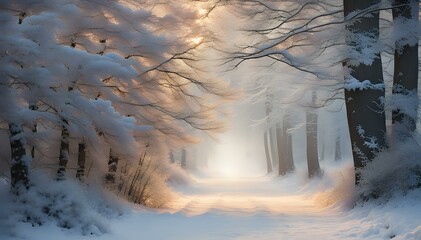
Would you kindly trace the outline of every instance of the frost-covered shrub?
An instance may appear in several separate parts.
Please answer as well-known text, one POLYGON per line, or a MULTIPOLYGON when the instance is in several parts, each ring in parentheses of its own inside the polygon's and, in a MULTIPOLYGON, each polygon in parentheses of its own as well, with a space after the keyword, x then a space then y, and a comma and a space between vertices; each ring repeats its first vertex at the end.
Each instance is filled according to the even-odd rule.
POLYGON ((393 144, 393 147, 388 150, 379 153, 377 157, 366 165, 364 169, 361 170, 361 179, 360 186, 357 191, 364 198, 384 198, 388 199, 397 193, 405 194, 409 191, 421 187, 421 149, 419 143, 419 136, 412 137, 403 142, 397 142, 393 144))
POLYGON ((119 162, 119 169, 116 178, 115 183, 108 183, 107 188, 130 201, 139 204, 149 207, 156 208, 162 207, 168 202, 171 197, 171 191, 166 183, 168 172, 167 164, 165 163, 166 159, 160 154, 154 154, 151 150, 141 155, 138 162, 124 161, 125 160, 119 162))
MULTIPOLYGON (((7 183, 1 186, 1 197, 3 200, 1 212, 0 229, 6 229, 18 222, 23 222, 31 224, 34 227, 52 223, 61 228, 76 232, 85 235, 101 235, 109 232, 109 227, 107 223, 108 218, 122 213, 122 208, 118 207, 119 205, 103 193, 98 193, 98 188, 88 187, 84 188, 78 183, 70 181, 49 181, 38 175, 33 178, 33 186, 26 192, 17 196, 7 192, 10 187, 7 183)), ((13 229, 9 229, 9 235, 14 235, 13 229)))

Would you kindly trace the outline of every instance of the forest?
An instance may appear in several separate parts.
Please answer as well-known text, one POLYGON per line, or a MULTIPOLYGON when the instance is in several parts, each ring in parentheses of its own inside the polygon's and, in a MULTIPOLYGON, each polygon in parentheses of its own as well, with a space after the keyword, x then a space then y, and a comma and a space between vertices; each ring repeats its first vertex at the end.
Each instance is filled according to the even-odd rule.
POLYGON ((221 240, 230 239, 421 239, 421 142, 418 81, 419 77, 420 3, 416 0, 173 0, 1 0, 0 8, 0 144, 0 239, 69 239, 221 240))

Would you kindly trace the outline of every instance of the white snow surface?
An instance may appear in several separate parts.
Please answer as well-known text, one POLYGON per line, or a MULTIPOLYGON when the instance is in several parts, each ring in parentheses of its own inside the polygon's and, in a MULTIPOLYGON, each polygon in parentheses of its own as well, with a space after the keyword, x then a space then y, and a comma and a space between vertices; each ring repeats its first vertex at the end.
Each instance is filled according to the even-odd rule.
POLYGON ((385 203, 370 202, 351 208, 343 204, 334 204, 326 207, 326 202, 335 200, 331 198, 348 198, 351 183, 336 187, 334 191, 329 191, 331 177, 327 176, 309 181, 303 175, 298 174, 280 178, 269 176, 252 178, 222 179, 206 177, 196 179, 187 185, 172 186, 178 195, 172 200, 165 209, 155 210, 148 209, 135 205, 129 205, 129 211, 123 215, 110 217, 108 221, 110 232, 102 235, 82 235, 74 230, 61 229, 51 222, 34 228, 29 223, 16 223, 17 237, 4 236, 0 231, 0 240, 21 239, 68 240, 82 239, 125 240, 229 240, 317 239, 421 239, 421 191, 413 191, 405 196, 396 197, 385 203))
POLYGON ((378 83, 374 84, 369 80, 365 80, 361 81, 356 79, 352 77, 350 77, 350 78, 346 80, 344 87, 345 89, 349 91, 364 90, 369 89, 380 90, 384 90, 385 87, 383 83, 378 83))

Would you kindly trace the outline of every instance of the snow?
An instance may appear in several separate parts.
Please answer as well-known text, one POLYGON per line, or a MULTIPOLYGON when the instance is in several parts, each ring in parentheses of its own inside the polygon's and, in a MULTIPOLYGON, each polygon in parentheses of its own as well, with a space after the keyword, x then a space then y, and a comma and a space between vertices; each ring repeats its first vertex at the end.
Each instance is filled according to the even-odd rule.
MULTIPOLYGON (((325 159, 321 162, 323 175, 309 180, 305 171, 304 109, 299 105, 308 105, 309 91, 322 90, 335 94, 318 92, 319 100, 342 98, 337 92, 342 86, 349 91, 377 90, 390 91, 389 85, 351 77, 353 67, 373 64, 381 52, 401 51, 405 45, 412 46, 418 42, 420 33, 419 21, 399 19, 388 24, 382 23, 380 36, 363 32, 343 33, 343 16, 342 9, 334 5, 319 5, 306 0, 296 4, 311 3, 298 12, 278 10, 286 14, 285 26, 274 31, 260 31, 258 38, 243 35, 232 29, 244 26, 252 29, 269 15, 257 7, 256 17, 239 24, 233 16, 226 15, 211 23, 208 18, 201 19, 189 4, 176 1, 155 5, 154 1, 71 1, 65 4, 59 1, 9 1, 3 1, 0 14, 2 34, 0 38, 0 65, 1 87, 0 116, 4 129, 10 122, 12 131, 24 127, 23 132, 10 137, 23 143, 27 141, 37 149, 37 155, 44 155, 35 157, 29 171, 30 187, 27 191, 15 191, 19 196, 11 194, 8 174, 0 175, 0 240, 31 239, 61 240, 88 239, 202 240, 211 239, 265 240, 279 239, 421 239, 421 174, 420 133, 401 144, 392 141, 391 148, 380 153, 360 171, 362 187, 354 188, 352 160, 343 153, 341 162, 325 159), (219 148, 206 144, 207 168, 218 168, 232 179, 202 173, 190 177, 172 164, 167 166, 168 151, 180 150, 194 152, 186 143, 194 142, 194 128, 222 129, 225 115, 216 95, 234 99, 226 83, 218 81, 221 69, 203 66, 215 64, 208 59, 222 57, 197 45, 197 40, 220 34, 227 44, 235 43, 241 50, 235 50, 242 66, 242 74, 222 77, 250 92, 256 102, 271 101, 270 114, 258 106, 232 125, 245 125, 233 136, 222 138, 223 147, 219 148), (264 132, 250 131, 250 120, 259 121, 258 111, 264 116, 260 122, 268 122, 265 131, 284 118, 294 123, 287 132, 292 135, 297 171, 282 178, 274 175, 247 177, 241 176, 245 170, 253 170, 264 163, 257 153, 264 132), (71 178, 58 182, 52 180, 57 166, 53 141, 59 143, 54 133, 62 128, 64 120, 71 137, 69 144, 83 141, 92 164, 87 169, 85 183, 80 183, 71 178), (136 190, 149 195, 150 206, 163 208, 153 209, 127 203, 123 198, 135 198, 120 192, 111 194, 98 179, 105 174, 108 155, 111 150, 127 163, 124 176, 115 175, 125 180, 123 187, 137 182, 136 190), (246 64, 242 61, 268 57, 264 62, 246 64), (38 102, 43 102, 38 111, 27 107, 38 102), (366 202, 356 202, 357 196, 371 198, 366 202), (262 71, 255 69, 257 65, 265 66, 262 71), (37 132, 29 131, 38 123, 37 132), (92 178, 87 178, 93 165, 92 178), (135 165, 141 155, 142 164, 135 165)), ((401 91, 386 98, 380 97, 379 104, 388 112, 398 109, 409 116, 419 119, 417 93, 401 91)), ((338 124, 323 127, 332 129, 323 142, 329 149, 329 139, 348 138, 348 134, 336 130, 345 126, 338 124)), ((367 135, 361 125, 356 130, 368 148, 378 150, 377 139, 367 135)), ((3 147, 1 165, 9 164, 9 148, 3 147)), ((345 116, 322 115, 332 121, 345 122, 345 116)), ((385 77, 390 76, 389 57, 384 59, 385 77)), ((273 2, 273 7, 282 6, 292 10, 299 5, 285 5, 273 2)), ((65 157, 71 165, 73 154, 71 147, 65 157)), ((368 160, 354 142, 354 152, 368 160)), ((256 29, 270 27, 277 22, 269 21, 256 29)), ((29 164, 31 157, 27 155, 21 160, 29 164)), ((75 170, 68 166, 67 177, 75 170)), ((347 15, 351 19, 361 12, 347 15)), ((5 147, 10 143, 0 139, 5 147)), ((187 168, 196 164, 188 161, 187 168)), ((0 170, 10 171, 8 165, 0 170)))
POLYGON ((358 125, 357 127, 357 131, 360 137, 363 138, 365 135, 365 131, 361 125, 358 125))
MULTIPOLYGON (((60 229, 51 221, 41 226, 33 227, 28 223, 17 222, 14 227, 18 236, 12 237, 7 235, 6 228, 0 224, 0 238, 4 240, 21 239, 69 240, 80 239, 98 239, 109 240, 114 239, 137 240, 141 239, 150 240, 196 240, 219 239, 240 240, 302 239, 421 239, 421 190, 413 191, 405 196, 396 197, 385 203, 371 202, 357 205, 353 208, 339 203, 326 207, 323 199, 333 196, 329 192, 333 175, 315 179, 310 181, 297 174, 279 178, 272 176, 233 179, 225 178, 196 178, 189 184, 176 184, 172 187, 179 195, 163 209, 154 210, 134 205, 128 205, 122 215, 108 215, 105 225, 110 232, 100 235, 82 235, 76 229, 60 229)), ((340 196, 347 191, 352 191, 348 180, 348 186, 336 187, 340 196)))
POLYGON ((383 83, 378 83, 374 84, 369 80, 365 80, 361 81, 356 79, 352 77, 351 77, 345 81, 344 88, 349 91, 364 90, 368 89, 379 90, 384 90, 385 87, 383 83))
POLYGON ((379 147, 379 146, 377 142, 377 138, 373 137, 368 137, 368 140, 370 141, 364 141, 364 145, 371 149, 378 149, 379 147))

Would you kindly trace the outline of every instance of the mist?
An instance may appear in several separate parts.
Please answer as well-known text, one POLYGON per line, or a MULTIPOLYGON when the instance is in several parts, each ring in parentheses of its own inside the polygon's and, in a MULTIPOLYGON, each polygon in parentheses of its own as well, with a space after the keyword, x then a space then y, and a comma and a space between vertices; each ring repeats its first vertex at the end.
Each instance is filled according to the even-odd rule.
POLYGON ((0 240, 58 239, 63 240, 250 240, 297 239, 421 239, 421 151, 419 71, 420 3, 414 0, 374 1, 355 0, 289 1, 259 0, 159 0, 80 1, 76 0, 2 0, 0 11, 0 150, 0 240))

